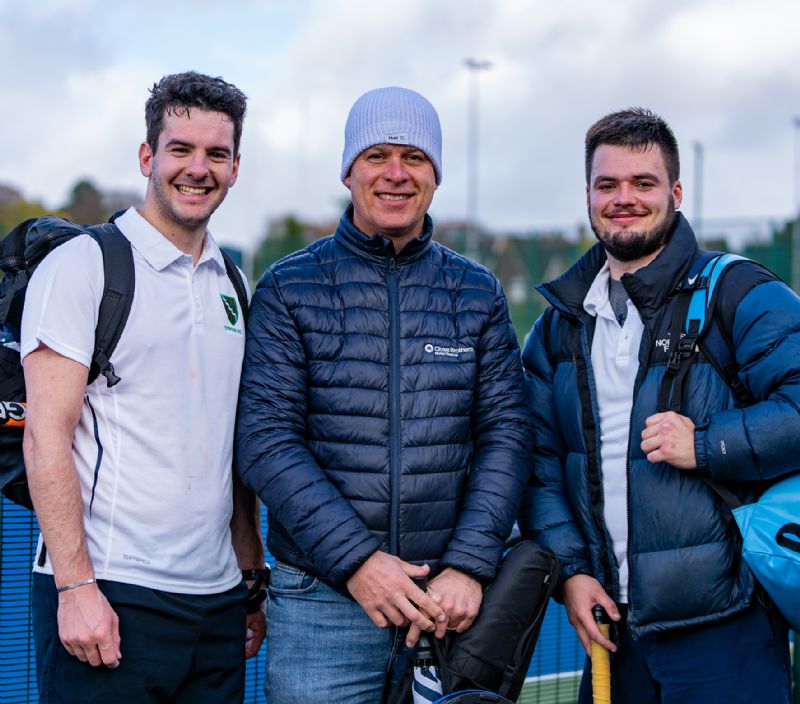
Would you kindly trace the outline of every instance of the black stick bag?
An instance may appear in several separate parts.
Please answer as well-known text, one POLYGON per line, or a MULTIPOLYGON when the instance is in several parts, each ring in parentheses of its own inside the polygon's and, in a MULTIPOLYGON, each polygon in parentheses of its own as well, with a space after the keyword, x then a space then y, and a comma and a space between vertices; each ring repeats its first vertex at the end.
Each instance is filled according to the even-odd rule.
MULTIPOLYGON (((495 579, 485 590, 479 615, 468 630, 461 634, 448 633, 444 639, 433 643, 444 694, 467 689, 489 690, 513 701, 518 698, 530 664, 548 604, 559 574, 559 563, 550 551, 530 541, 522 540, 507 552, 495 579)), ((389 704, 405 704, 411 701, 412 667, 407 671, 385 700, 389 704)))
POLYGON ((442 641, 437 641, 441 677, 445 694, 467 689, 482 689, 497 693, 513 701, 517 700, 525 680, 549 601, 559 573, 559 563, 550 551, 530 541, 523 540, 514 545, 507 553, 495 579, 485 590, 479 615, 467 631, 460 634, 450 634, 442 641))

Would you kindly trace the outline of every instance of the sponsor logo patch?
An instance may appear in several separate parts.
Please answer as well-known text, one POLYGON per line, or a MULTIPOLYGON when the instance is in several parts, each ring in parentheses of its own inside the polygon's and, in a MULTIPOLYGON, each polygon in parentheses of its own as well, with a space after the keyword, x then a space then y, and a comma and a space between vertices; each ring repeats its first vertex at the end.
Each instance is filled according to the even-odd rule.
POLYGON ((436 357, 446 357, 459 359, 464 354, 470 354, 474 353, 474 347, 470 346, 453 347, 449 346, 442 346, 426 343, 424 346, 424 353, 431 354, 436 357))

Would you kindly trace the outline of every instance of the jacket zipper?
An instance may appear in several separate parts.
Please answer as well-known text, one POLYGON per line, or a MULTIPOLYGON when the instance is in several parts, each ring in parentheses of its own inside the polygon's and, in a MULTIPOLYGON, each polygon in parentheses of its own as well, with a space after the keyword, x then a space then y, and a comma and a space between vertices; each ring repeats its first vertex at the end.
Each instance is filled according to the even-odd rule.
MULTIPOLYGON (((592 393, 594 371, 591 365, 591 344, 586 326, 584 323, 579 334, 580 338, 580 352, 586 377, 586 382, 588 405, 587 411, 591 416, 591 421, 594 428, 592 437, 595 448, 595 457, 594 468, 597 474, 601 501, 604 502, 600 453, 600 427, 599 410, 597 406, 596 392, 592 393)), ((616 585, 612 581, 613 574, 608 553, 610 547, 606 537, 606 528, 603 516, 593 505, 591 509, 592 519, 596 529, 601 546, 601 568, 605 576, 605 589, 611 591, 612 599, 617 593, 616 585)), ((587 420, 585 416, 583 422, 584 429, 587 429, 587 420)), ((591 463, 588 463, 587 469, 589 470, 591 482, 591 463)))
POLYGON ((398 280, 396 258, 392 255, 388 261, 388 292, 390 335, 389 365, 390 369, 389 405, 390 475, 390 489, 391 495, 389 537, 389 552, 393 555, 399 555, 399 506, 400 484, 400 386, 399 382, 400 344, 398 290, 398 280))

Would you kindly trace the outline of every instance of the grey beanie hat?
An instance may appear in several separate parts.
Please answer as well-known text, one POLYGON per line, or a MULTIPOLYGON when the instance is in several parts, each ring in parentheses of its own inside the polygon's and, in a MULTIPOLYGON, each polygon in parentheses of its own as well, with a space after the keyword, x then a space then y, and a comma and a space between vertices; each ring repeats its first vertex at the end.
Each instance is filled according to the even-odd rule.
POLYGON ((441 154, 442 137, 440 123, 436 111, 430 102, 417 92, 399 87, 384 87, 367 92, 358 99, 351 109, 346 123, 341 175, 343 183, 355 160, 362 151, 378 144, 396 144, 413 146, 424 152, 433 164, 437 185, 442 181, 441 154))

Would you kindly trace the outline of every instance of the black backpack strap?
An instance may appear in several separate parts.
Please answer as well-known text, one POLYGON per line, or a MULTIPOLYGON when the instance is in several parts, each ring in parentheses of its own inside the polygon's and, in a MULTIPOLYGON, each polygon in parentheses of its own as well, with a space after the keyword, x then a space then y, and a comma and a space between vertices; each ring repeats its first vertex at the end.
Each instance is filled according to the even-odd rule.
POLYGON ((132 249, 129 241, 113 223, 109 223, 88 228, 87 231, 99 245, 103 254, 104 277, 104 288, 99 310, 95 338, 95 348, 89 374, 89 384, 101 374, 106 378, 109 388, 120 382, 120 377, 116 375, 111 359, 128 318, 134 295, 135 279, 132 249))
POLYGON ((223 258, 227 275, 233 285, 242 313, 242 320, 246 319, 249 308, 248 294, 241 275, 238 268, 228 254, 220 248, 221 253, 223 258))
POLYGON ((672 322, 670 328, 670 353, 660 388, 657 404, 657 412, 664 412, 670 410, 679 412, 682 402, 683 384, 694 353, 697 334, 695 329, 691 337, 683 335, 684 325, 694 290, 683 288, 677 294, 677 299, 674 309, 672 322))
POLYGON ((731 510, 741 507, 743 503, 738 497, 721 482, 707 475, 699 475, 702 480, 720 497, 731 510))

